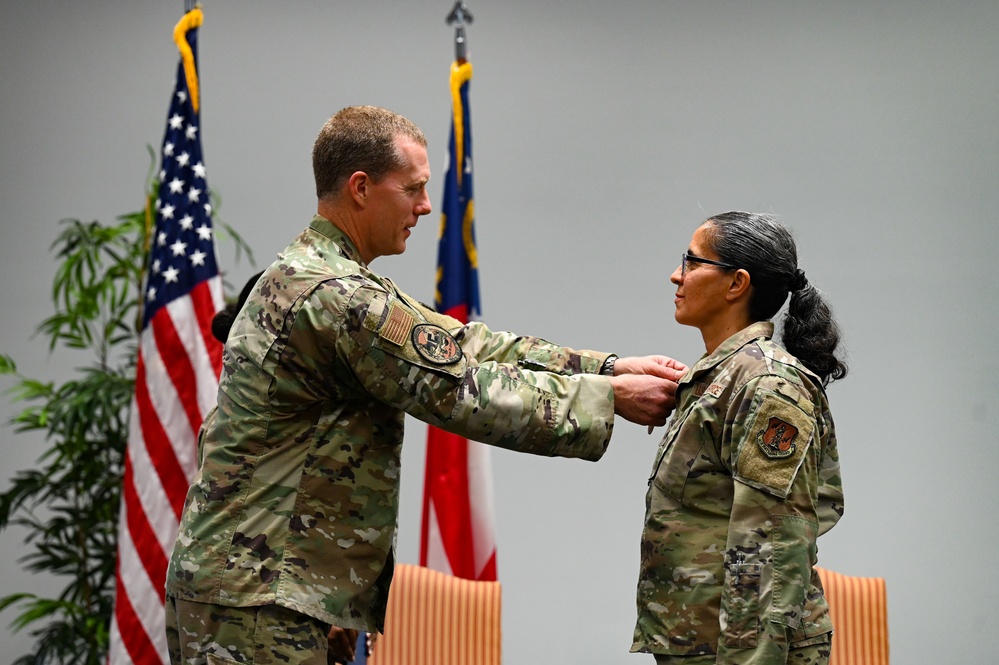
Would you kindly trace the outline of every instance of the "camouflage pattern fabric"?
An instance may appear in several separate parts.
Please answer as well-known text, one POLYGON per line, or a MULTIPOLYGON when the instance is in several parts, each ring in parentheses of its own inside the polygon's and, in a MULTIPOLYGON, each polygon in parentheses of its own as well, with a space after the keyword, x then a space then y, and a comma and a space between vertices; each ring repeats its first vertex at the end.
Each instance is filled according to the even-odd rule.
MULTIPOLYGON (((761 665, 768 665, 774 662, 772 655, 763 652, 757 651, 750 654, 745 654, 750 660, 725 660, 723 656, 710 655, 706 656, 673 656, 656 654, 655 659, 656 665, 715 665, 732 662, 745 663, 757 663, 761 665)), ((818 644, 793 648, 787 652, 786 665, 829 665, 831 654, 831 634, 823 635, 823 641, 818 644)), ((777 662, 781 662, 778 657, 777 662)))
POLYGON ((328 665, 328 626, 313 618, 276 605, 242 608, 235 608, 180 600, 167 597, 166 607, 166 630, 170 662, 176 665, 209 665, 239 663, 258 665, 328 665))
POLYGON ((330 222, 318 216, 264 273, 234 323, 224 354, 217 408, 206 421, 200 439, 202 465, 188 494, 167 577, 167 594, 183 599, 235 607, 275 603, 345 629, 381 630, 393 567, 405 412, 447 431, 504 448, 542 455, 598 460, 606 449, 613 427, 613 392, 609 378, 596 374, 609 354, 570 350, 538 339, 489 330, 480 323, 462 324, 421 305, 364 265, 351 241, 330 222))
POLYGON ((843 511, 843 498, 834 427, 826 397, 818 378, 772 341, 773 323, 761 321, 734 335, 688 370, 679 384, 676 410, 657 453, 647 495, 637 599, 638 616, 632 650, 720 663, 786 663, 791 649, 799 663, 827 655, 832 626, 815 565, 817 558, 816 538, 836 524, 843 511))

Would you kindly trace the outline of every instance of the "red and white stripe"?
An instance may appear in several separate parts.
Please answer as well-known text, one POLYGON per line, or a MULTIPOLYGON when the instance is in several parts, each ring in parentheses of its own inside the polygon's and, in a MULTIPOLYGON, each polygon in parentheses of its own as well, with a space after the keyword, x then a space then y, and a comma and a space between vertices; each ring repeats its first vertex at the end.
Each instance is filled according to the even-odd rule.
POLYGON ((131 408, 129 441, 127 445, 119 527, 116 601, 110 636, 109 665, 169 663, 165 632, 164 589, 168 562, 172 551, 187 490, 197 469, 197 436, 204 417, 216 403, 222 346, 211 334, 211 319, 223 305, 221 277, 217 276, 195 286, 189 295, 177 299, 158 311, 141 334, 136 375, 136 389, 131 408))
POLYGON ((497 580, 496 550, 490 449, 484 445, 430 426, 428 432, 421 549, 421 565, 462 578, 483 581, 497 580))

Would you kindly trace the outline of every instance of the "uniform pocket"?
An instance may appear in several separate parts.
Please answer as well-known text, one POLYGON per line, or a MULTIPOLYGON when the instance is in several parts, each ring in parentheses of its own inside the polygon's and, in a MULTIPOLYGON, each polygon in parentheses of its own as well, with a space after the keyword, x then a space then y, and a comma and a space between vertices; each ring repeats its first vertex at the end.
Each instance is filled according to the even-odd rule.
POLYGON ((816 521, 793 515, 775 515, 773 535, 774 571, 773 591, 770 612, 770 621, 796 629, 800 628, 812 575, 812 562, 816 560, 816 542, 818 531, 818 525, 816 521))
POLYGON ((748 648, 757 646, 760 624, 759 620, 762 564, 738 562, 727 565, 725 588, 723 594, 721 620, 723 640, 727 646, 735 648, 748 648))
POLYGON ((667 495, 677 500, 683 500, 688 477, 696 470, 701 471, 720 471, 716 453, 709 451, 704 459, 700 459, 701 453, 705 450, 705 446, 712 447, 714 442, 709 427, 713 414, 703 412, 704 407, 696 402, 682 414, 676 422, 672 422, 661 444, 650 482, 667 495))
POLYGON ((685 465, 679 464, 679 458, 684 457, 682 449, 684 444, 678 442, 685 422, 689 419, 691 410, 675 415, 668 428, 660 444, 649 481, 650 485, 655 485, 659 490, 672 497, 678 499, 682 498, 682 490, 686 475, 685 465))

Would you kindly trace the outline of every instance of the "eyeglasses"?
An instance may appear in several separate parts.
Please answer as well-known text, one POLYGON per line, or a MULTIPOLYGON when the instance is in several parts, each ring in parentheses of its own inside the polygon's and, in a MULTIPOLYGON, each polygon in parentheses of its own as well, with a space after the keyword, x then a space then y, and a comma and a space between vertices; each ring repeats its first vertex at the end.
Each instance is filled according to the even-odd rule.
POLYGON ((734 270, 738 269, 737 266, 701 257, 687 253, 683 253, 681 256, 681 276, 685 276, 688 262, 707 264, 717 266, 729 270, 734 270))

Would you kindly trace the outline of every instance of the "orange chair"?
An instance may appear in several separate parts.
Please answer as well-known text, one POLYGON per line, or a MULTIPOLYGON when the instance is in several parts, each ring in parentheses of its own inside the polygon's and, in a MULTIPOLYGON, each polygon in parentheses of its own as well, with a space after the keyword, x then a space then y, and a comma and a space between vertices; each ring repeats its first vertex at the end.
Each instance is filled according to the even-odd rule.
POLYGON ((889 658, 886 587, 883 578, 856 577, 844 575, 817 567, 829 607, 834 628, 830 665, 888 665, 889 658))
POLYGON ((418 566, 397 563, 389 595, 384 634, 377 637, 368 660, 369 665, 501 665, 501 586, 499 582, 485 582, 466 580, 418 566))

